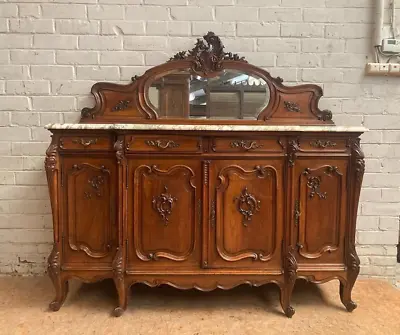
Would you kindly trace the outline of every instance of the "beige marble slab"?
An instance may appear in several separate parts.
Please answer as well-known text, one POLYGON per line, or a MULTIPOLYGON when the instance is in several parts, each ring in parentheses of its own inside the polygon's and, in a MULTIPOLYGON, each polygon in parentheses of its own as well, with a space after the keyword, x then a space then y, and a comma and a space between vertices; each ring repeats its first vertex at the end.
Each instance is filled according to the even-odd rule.
POLYGON ((162 130, 185 131, 232 131, 275 132, 356 132, 365 132, 369 130, 364 127, 327 126, 307 126, 285 125, 203 125, 193 124, 189 125, 167 124, 89 124, 74 124, 70 123, 60 124, 56 123, 46 125, 45 128, 51 130, 53 129, 57 130, 66 129, 78 130, 82 129, 93 130, 134 130, 147 131, 162 130))

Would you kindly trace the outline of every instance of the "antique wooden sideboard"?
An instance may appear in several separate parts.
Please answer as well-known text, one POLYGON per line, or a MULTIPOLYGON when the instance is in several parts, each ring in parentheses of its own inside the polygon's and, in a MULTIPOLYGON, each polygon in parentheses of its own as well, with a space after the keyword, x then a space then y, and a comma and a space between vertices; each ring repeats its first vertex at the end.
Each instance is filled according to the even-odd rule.
POLYGON ((284 313, 290 318, 295 312, 290 303, 292 291, 297 277, 317 283, 338 279, 340 283, 340 298, 347 310, 352 311, 356 306, 350 295, 359 272, 359 259, 354 248, 358 202, 364 171, 364 161, 359 138, 366 128, 334 126, 331 111, 319 109, 318 102, 323 92, 317 85, 284 86, 282 79, 273 77, 264 70, 248 63, 237 55, 226 52, 218 36, 209 31, 190 51, 178 53, 166 63, 152 68, 126 85, 98 83, 91 88, 96 102, 94 108, 83 108, 80 124, 53 124, 46 126, 53 134, 45 161, 54 225, 54 246, 48 260, 48 271, 56 290, 56 297, 49 307, 55 311, 61 307, 68 292, 68 280, 75 277, 87 283, 113 277, 120 298, 113 314, 120 316, 126 308, 131 284, 144 283, 150 286, 166 284, 182 289, 212 290, 218 288, 229 289, 241 284, 257 286, 272 282, 279 286, 281 303, 284 313))

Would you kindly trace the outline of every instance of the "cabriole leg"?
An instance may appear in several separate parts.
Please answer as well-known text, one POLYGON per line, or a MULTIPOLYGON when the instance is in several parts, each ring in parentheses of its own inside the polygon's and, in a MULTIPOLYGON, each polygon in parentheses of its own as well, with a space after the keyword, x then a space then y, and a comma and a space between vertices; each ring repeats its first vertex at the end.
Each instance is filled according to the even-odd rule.
POLYGON ((340 285, 340 297, 341 301, 346 308, 348 312, 352 312, 357 306, 357 305, 353 300, 352 302, 351 295, 352 289, 354 285, 354 282, 342 282, 341 280, 340 285))
POLYGON ((352 312, 358 305, 352 301, 351 296, 352 290, 360 271, 360 261, 357 255, 354 243, 350 243, 350 251, 347 257, 347 263, 348 267, 347 272, 347 281, 341 280, 340 283, 340 297, 343 304, 346 308, 348 312, 352 312))
POLYGON ((118 295, 118 305, 113 312, 114 316, 118 317, 123 314, 127 307, 128 296, 128 292, 129 286, 127 286, 125 282, 124 269, 123 256, 123 252, 122 248, 118 248, 115 257, 113 261, 113 265, 114 281, 117 291, 118 295))
POLYGON ((123 281, 119 281, 114 279, 114 280, 118 294, 118 306, 114 309, 113 314, 116 317, 120 317, 125 311, 127 307, 129 286, 126 285, 123 281))
POLYGON ((285 314, 288 318, 291 318, 295 313, 295 309, 291 306, 290 301, 291 301, 291 297, 294 285, 284 285, 280 287, 280 302, 283 310, 285 314))
POLYGON ((68 293, 68 281, 63 279, 61 274, 60 253, 58 249, 58 244, 54 243, 52 251, 48 259, 48 273, 52 281, 56 291, 56 296, 54 300, 50 303, 49 308, 53 311, 57 311, 60 309, 66 298, 68 293))
POLYGON ((54 280, 52 280, 56 290, 56 296, 55 298, 49 305, 50 310, 54 311, 58 311, 60 309, 64 302, 67 296, 69 290, 69 286, 68 281, 64 280, 63 280, 59 277, 54 280))
POLYGON ((285 271, 284 278, 284 285, 280 286, 281 292, 280 299, 283 310, 286 316, 290 318, 295 314, 295 310, 290 304, 291 297, 297 276, 297 267, 298 269, 297 261, 295 257, 295 251, 294 247, 290 246, 286 254, 284 261, 284 267, 285 271))

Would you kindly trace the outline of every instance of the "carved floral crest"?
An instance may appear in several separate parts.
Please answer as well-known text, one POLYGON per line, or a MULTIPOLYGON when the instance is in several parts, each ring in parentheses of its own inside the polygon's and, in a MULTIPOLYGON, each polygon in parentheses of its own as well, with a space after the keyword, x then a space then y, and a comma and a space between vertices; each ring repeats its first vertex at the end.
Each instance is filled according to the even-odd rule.
POLYGON ((179 52, 170 59, 169 61, 190 59, 193 60, 193 70, 196 72, 201 72, 205 74, 212 72, 219 71, 223 68, 223 60, 233 60, 246 62, 244 58, 230 52, 224 52, 224 46, 222 43, 220 38, 212 32, 208 32, 202 39, 197 39, 197 42, 192 50, 179 52))

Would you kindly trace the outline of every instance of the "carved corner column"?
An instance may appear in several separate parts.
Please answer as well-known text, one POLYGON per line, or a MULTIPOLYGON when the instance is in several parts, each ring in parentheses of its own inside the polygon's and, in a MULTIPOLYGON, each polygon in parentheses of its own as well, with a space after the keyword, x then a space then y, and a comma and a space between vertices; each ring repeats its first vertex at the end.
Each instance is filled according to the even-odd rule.
POLYGON ((117 163, 118 197, 117 201, 118 205, 118 247, 112 263, 113 274, 113 278, 118 294, 118 305, 113 312, 114 316, 118 317, 122 315, 127 308, 128 294, 128 288, 125 282, 125 273, 126 265, 125 263, 127 251, 127 243, 125 243, 126 231, 126 220, 127 198, 126 194, 127 184, 127 161, 125 155, 124 140, 124 136, 118 136, 116 141, 114 144, 114 151, 115 149, 117 163))
POLYGON ((57 139, 54 135, 52 141, 47 150, 44 164, 46 173, 52 212, 54 241, 52 250, 48 258, 47 269, 50 279, 51 279, 56 291, 56 298, 50 303, 49 308, 54 311, 58 311, 61 307, 65 300, 68 292, 68 282, 63 280, 61 274, 61 250, 62 250, 60 238, 60 224, 59 220, 60 204, 59 195, 60 177, 60 166, 57 139))
POLYGON ((351 172, 349 181, 351 184, 350 191, 350 198, 348 210, 349 226, 349 231, 347 232, 346 245, 346 255, 347 277, 346 282, 342 281, 340 283, 340 297, 343 304, 349 312, 353 311, 357 306, 357 304, 351 300, 351 293, 356 280, 360 271, 360 261, 356 251, 355 244, 356 225, 358 208, 360 195, 365 168, 364 154, 361 149, 359 138, 351 138, 349 141, 349 146, 351 150, 351 172))
POLYGON ((295 256, 295 249, 291 246, 287 252, 284 259, 284 279, 285 281, 283 287, 280 288, 281 292, 280 293, 280 300, 282 308, 286 316, 290 318, 295 314, 295 309, 291 306, 290 302, 292 293, 297 277, 297 271, 298 267, 297 262, 295 256))

